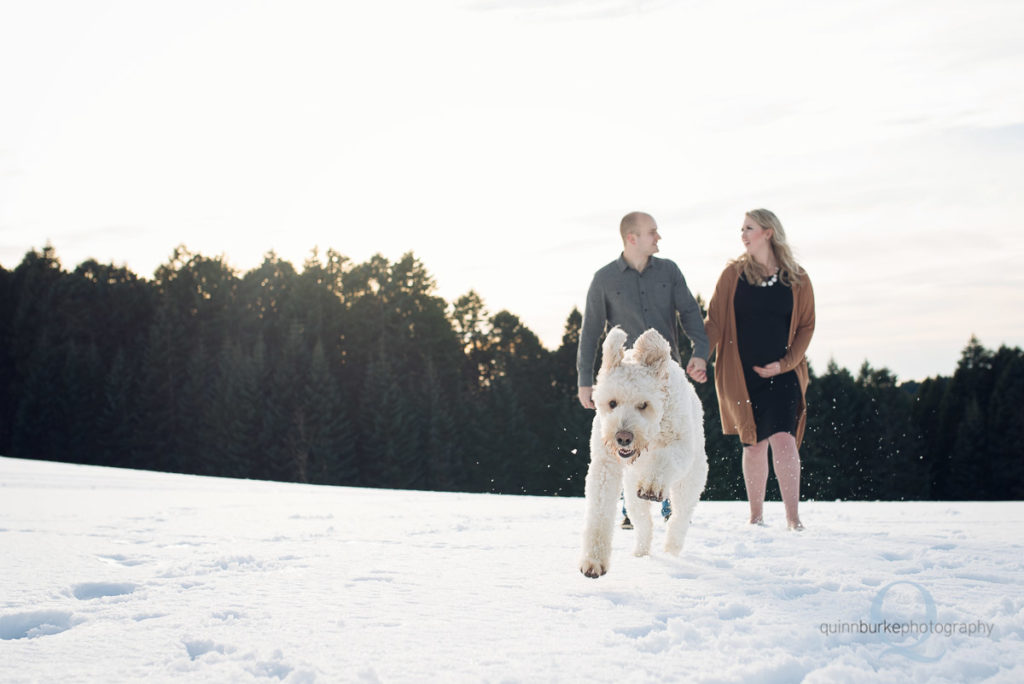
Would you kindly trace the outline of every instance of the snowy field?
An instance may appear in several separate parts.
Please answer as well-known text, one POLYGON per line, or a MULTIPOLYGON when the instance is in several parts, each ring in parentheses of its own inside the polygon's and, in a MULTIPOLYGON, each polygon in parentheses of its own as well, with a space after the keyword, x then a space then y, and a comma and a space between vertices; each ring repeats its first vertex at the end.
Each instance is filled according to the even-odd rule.
POLYGON ((806 503, 801 510, 806 532, 786 532, 780 503, 767 505, 768 528, 750 528, 743 502, 701 502, 682 556, 632 557, 630 531, 617 530, 611 572, 593 581, 576 570, 583 499, 404 492, 214 479, 0 458, 0 681, 82 681, 491 682, 1024 682, 1024 503, 806 503))

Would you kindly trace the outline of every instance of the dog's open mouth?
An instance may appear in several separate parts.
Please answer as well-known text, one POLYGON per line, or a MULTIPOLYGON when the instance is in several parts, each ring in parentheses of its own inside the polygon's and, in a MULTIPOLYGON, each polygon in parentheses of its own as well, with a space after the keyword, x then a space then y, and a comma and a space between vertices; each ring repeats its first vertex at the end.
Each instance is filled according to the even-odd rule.
POLYGON ((618 454, 621 458, 626 459, 630 459, 636 455, 636 450, 633 448, 623 448, 618 450, 618 454))

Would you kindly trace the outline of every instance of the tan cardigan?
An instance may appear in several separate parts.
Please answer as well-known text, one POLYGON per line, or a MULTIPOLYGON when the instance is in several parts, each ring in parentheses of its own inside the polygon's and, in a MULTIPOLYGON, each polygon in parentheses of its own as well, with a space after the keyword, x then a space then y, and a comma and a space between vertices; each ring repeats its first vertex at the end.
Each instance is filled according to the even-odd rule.
MULTIPOLYGON (((715 367, 715 382, 718 398, 723 434, 738 434, 744 444, 756 444, 756 429, 736 340, 736 324, 734 306, 734 296, 742 266, 731 262, 725 269, 720 277, 709 305, 705 326, 711 349, 716 356, 715 367)), ((795 370, 801 391, 796 440, 799 447, 806 427, 806 389, 809 382, 809 371, 805 354, 816 326, 813 289, 809 277, 804 273, 801 284, 792 288, 794 303, 786 355, 780 360, 781 372, 795 370)))

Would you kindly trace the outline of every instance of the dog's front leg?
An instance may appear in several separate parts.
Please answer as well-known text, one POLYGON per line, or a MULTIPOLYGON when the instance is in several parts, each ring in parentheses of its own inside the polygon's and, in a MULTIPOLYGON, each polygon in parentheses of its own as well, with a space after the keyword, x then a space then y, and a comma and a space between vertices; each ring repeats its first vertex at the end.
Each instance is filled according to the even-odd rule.
POLYGON ((634 526, 635 543, 634 548, 634 555, 639 557, 649 555, 653 534, 653 523, 651 513, 651 505, 649 501, 640 499, 637 494, 639 487, 637 483, 636 470, 634 466, 626 470, 624 477, 624 497, 627 513, 634 526))
POLYGON ((638 498, 660 503, 669 496, 669 485, 680 477, 680 469, 676 457, 677 447, 652 448, 638 470, 635 490, 638 498))
POLYGON ((598 446, 591 444, 591 460, 585 482, 586 519, 583 535, 583 545, 579 568, 584 575, 594 578, 600 577, 608 571, 612 545, 612 538, 622 477, 622 465, 617 457, 609 455, 603 445, 598 446))
POLYGON ((669 521, 666 536, 665 550, 672 555, 677 555, 681 552, 694 510, 705 487, 708 471, 706 458, 702 452, 699 460, 695 460, 686 476, 681 480, 673 484, 670 497, 672 510, 672 515, 669 521))

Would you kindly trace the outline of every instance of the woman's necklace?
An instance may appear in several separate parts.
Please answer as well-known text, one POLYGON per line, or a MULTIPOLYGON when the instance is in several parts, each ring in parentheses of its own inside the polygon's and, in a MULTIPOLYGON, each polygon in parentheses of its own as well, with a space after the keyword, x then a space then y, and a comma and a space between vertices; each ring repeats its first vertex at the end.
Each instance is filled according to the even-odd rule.
POLYGON ((768 287, 772 286, 778 282, 779 268, 777 267, 771 277, 765 280, 763 280, 760 284, 761 287, 768 287))

